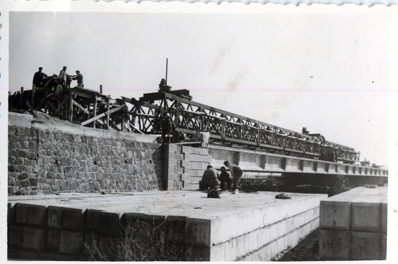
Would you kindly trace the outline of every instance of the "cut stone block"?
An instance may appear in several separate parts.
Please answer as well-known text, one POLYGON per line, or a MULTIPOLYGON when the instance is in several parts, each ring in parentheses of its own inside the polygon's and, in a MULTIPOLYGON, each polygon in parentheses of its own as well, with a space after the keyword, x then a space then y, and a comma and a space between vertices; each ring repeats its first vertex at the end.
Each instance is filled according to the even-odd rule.
POLYGON ((196 219, 188 218, 187 221, 186 243, 201 247, 210 247, 211 245, 211 220, 207 219, 196 219))
POLYGON ((168 147, 169 153, 172 153, 177 151, 177 145, 175 144, 169 144, 168 147))
POLYGON ((23 227, 21 226, 17 226, 13 225, 15 226, 9 226, 7 235, 8 237, 8 245, 9 247, 12 246, 22 247, 23 237, 23 227))
POLYGON ((208 163, 212 161, 212 157, 208 155, 203 155, 191 154, 190 157, 190 161, 193 162, 204 162, 208 163))
POLYGON ((17 203, 16 206, 16 223, 21 224, 29 224, 39 226, 44 226, 46 223, 47 218, 46 211, 46 207, 44 206, 27 204, 23 204, 17 203))
POLYGON ((382 260, 386 260, 387 250, 387 236, 386 234, 382 234, 381 237, 381 254, 382 260))
POLYGON ((320 230, 319 237, 319 256, 321 260, 350 260, 350 236, 348 231, 336 231, 320 230))
POLYGON ((46 234, 45 229, 37 228, 24 227, 23 230, 23 238, 22 247, 29 249, 42 250, 45 248, 46 236, 46 234))
POLYGON ((84 222, 84 214, 83 209, 68 208, 64 208, 62 212, 62 227, 66 229, 79 230, 81 230, 83 226, 84 222))
POLYGON ((182 148, 182 152, 185 153, 191 153, 192 151, 192 147, 188 146, 183 146, 182 148))
POLYGON ((115 234, 113 235, 119 234, 120 230, 120 216, 118 213, 114 213, 104 212, 97 210, 89 210, 91 209, 87 210, 86 227, 87 229, 92 230, 99 233, 106 234, 115 234))
POLYGON ((345 230, 349 230, 350 226, 350 203, 343 201, 329 201, 321 201, 320 208, 320 229, 345 230))
POLYGON ((355 231, 373 231, 377 232, 381 230, 381 203, 367 203, 355 202, 351 204, 351 228, 355 231))
POLYGON ((16 209, 15 204, 8 203, 7 206, 8 207, 7 210, 7 222, 9 226, 15 223, 15 217, 16 209))
POLYGON ((381 250, 381 235, 376 233, 364 232, 352 232, 351 251, 352 260, 382 260, 383 258, 381 250))
POLYGON ((72 254, 76 255, 82 252, 83 247, 82 238, 83 238, 81 233, 79 232, 61 231, 60 236, 60 241, 59 250, 61 253, 65 253, 72 254))
POLYGON ((382 233, 386 234, 387 232, 388 210, 388 206, 387 202, 385 202, 381 204, 381 229, 382 233))
POLYGON ((47 226, 49 227, 56 228, 60 228, 61 226, 61 220, 62 212, 63 208, 61 207, 49 206, 48 209, 48 215, 47 226))
POLYGON ((59 251, 60 235, 60 230, 48 229, 47 233, 46 246, 46 250, 50 252, 57 252, 59 251))

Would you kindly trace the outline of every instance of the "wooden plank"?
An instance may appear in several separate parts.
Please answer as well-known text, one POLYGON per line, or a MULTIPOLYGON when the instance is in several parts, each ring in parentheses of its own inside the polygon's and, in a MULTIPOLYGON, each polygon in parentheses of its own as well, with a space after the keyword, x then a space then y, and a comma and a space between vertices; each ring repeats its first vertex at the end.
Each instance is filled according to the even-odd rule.
POLYGON ((36 108, 37 109, 39 110, 42 104, 43 104, 47 97, 47 93, 45 93, 43 97, 39 103, 36 108))
POLYGON ((116 108, 110 110, 99 115, 97 115, 97 116, 87 120, 81 123, 82 126, 83 124, 83 126, 88 124, 103 117, 107 115, 109 115, 122 109, 126 106, 125 105, 121 105, 123 106, 120 106, 116 108))
POLYGON ((111 119, 110 123, 111 127, 115 129, 117 131, 121 131, 114 123, 111 119))
POLYGON ((78 96, 87 98, 92 99, 94 99, 94 94, 81 92, 77 91, 74 91, 72 92, 78 96))
POLYGON ((79 104, 79 103, 72 99, 72 103, 75 105, 87 114, 89 115, 90 114, 89 111, 79 104))
MULTIPOLYGON (((84 109, 84 107, 79 104, 79 103, 72 99, 73 104, 75 105, 87 114, 90 115, 90 112, 88 110, 84 109)), ((104 122, 103 121, 99 119, 100 120, 96 120, 96 122, 101 123, 99 124, 104 125, 104 122)))
MULTIPOLYGON (((109 111, 110 105, 110 98, 108 95, 107 100, 107 111, 109 111)), ((107 127, 107 129, 109 129, 109 125, 110 117, 111 116, 107 115, 106 123, 107 127)), ((101 86, 101 91, 102 89, 102 84, 101 86)))
POLYGON ((129 124, 130 126, 137 131, 142 134, 146 134, 144 133, 137 128, 133 125, 130 123, 129 124))
POLYGON ((44 102, 53 110, 54 113, 56 109, 54 106, 50 101, 49 101, 44 102))
POLYGON ((73 101, 73 96, 70 96, 69 101, 69 121, 72 122, 73 120, 73 103, 74 99, 73 101))
MULTIPOLYGON (((97 97, 95 94, 94 99, 94 111, 93 109, 94 113, 94 117, 96 117, 97 109, 97 97)), ((96 122, 94 119, 93 126, 95 129, 96 127, 96 122)))
POLYGON ((58 113, 61 109, 63 105, 67 103, 67 102, 70 97, 70 95, 66 96, 65 97, 63 100, 58 106, 55 112, 54 111, 54 115, 58 114, 58 113))
POLYGON ((35 113, 33 108, 29 101, 30 100, 26 100, 26 103, 27 105, 30 109, 32 113, 35 117, 37 117, 36 113, 35 113))

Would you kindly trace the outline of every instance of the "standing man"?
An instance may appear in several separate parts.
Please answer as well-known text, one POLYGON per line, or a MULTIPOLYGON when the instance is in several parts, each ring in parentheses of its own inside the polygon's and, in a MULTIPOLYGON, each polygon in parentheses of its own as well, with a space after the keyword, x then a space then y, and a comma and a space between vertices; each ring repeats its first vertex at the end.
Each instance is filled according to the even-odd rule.
POLYGON ((66 72, 67 67, 65 66, 63 66, 62 70, 60 72, 58 78, 59 76, 59 84, 61 84, 63 88, 66 88, 67 86, 67 78, 68 76, 66 72))
POLYGON ((230 161, 225 161, 224 164, 226 166, 229 168, 231 175, 233 178, 233 190, 232 194, 238 194, 238 184, 243 174, 243 170, 238 166, 228 162, 230 161))
POLYGON ((36 89, 42 87, 43 85, 44 80, 47 76, 46 74, 42 72, 43 67, 39 67, 39 71, 34 74, 33 81, 33 89, 36 88, 36 89))
POLYGON ((77 86, 78 88, 82 88, 84 87, 83 80, 83 76, 78 69, 76 72, 77 75, 76 75, 70 78, 73 80, 77 80, 77 86))

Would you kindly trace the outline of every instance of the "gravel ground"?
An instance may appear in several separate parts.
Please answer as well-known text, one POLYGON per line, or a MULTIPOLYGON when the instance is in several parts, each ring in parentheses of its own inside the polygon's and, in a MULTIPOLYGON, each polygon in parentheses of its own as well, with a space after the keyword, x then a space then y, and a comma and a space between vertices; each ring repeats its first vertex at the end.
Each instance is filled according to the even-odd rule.
POLYGON ((281 253, 272 260, 275 261, 319 261, 319 229, 316 229, 306 237, 300 241, 296 247, 287 250, 281 253))

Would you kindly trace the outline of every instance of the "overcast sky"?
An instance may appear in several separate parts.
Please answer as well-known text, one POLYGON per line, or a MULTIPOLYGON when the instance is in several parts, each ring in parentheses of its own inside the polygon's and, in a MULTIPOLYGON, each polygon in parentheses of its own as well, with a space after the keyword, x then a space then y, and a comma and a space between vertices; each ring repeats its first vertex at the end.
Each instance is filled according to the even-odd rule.
POLYGON ((262 14, 256 12, 248 14, 165 14, 141 13, 137 14, 107 13, 17 12, 12 12, 10 16, 9 74, 10 90, 30 89, 34 72, 41 66, 46 74, 57 74, 65 64, 68 74, 75 74, 75 70, 80 70, 84 77, 85 88, 99 91, 99 85, 103 85, 104 93, 116 98, 122 96, 139 98, 144 93, 157 92, 159 81, 165 76, 165 60, 169 57, 169 68, 168 83, 175 89, 189 89, 194 101, 286 128, 300 132, 304 125, 310 132, 323 134, 327 140, 352 147, 361 152, 361 161, 365 158, 379 164, 388 165, 388 127, 390 76, 390 17, 384 14, 353 14, 340 12, 329 12, 315 15, 294 13, 262 14))

